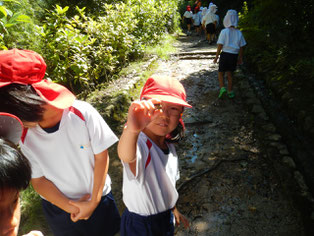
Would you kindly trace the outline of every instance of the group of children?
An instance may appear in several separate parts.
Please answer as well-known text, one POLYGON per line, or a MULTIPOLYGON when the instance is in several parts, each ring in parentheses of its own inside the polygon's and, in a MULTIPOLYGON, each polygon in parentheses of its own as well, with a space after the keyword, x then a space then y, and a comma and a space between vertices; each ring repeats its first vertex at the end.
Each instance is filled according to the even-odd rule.
MULTIPOLYGON (((118 145, 118 153, 123 166, 123 198, 126 208, 121 218, 111 191, 111 180, 108 174, 109 162, 108 148, 119 140, 95 108, 86 102, 77 100, 69 90, 63 86, 45 79, 46 64, 43 58, 35 51, 13 49, 0 52, 0 117, 6 117, 5 122, 0 123, 0 211, 0 235, 17 235, 20 218, 19 192, 27 187, 30 180, 36 192, 41 196, 43 211, 53 233, 58 236, 96 235, 114 235, 120 231, 120 235, 173 235, 175 222, 188 228, 189 222, 178 210, 176 206, 178 195, 175 185, 179 177, 178 158, 173 143, 179 140, 183 130, 182 114, 185 107, 192 107, 186 101, 186 92, 181 83, 174 78, 154 76, 148 79, 143 88, 139 101, 135 101, 130 105, 127 122, 118 145)), ((37 231, 32 231, 28 235, 43 235, 37 231)))
MULTIPOLYGON (((195 31, 198 36, 201 36, 203 31, 205 32, 205 36, 210 45, 213 44, 213 43, 216 38, 216 33, 219 31, 217 30, 219 23, 219 15, 215 14, 217 10, 217 6, 211 2, 208 8, 207 7, 203 7, 199 4, 195 4, 194 8, 192 9, 190 5, 187 6, 186 10, 183 15, 182 21, 186 23, 187 27, 187 35, 192 35, 191 27, 192 29, 192 26, 195 30, 195 31)), ((197 3, 201 3, 200 1, 197 3)))
MULTIPOLYGON (((174 222, 189 227, 189 222, 178 210, 176 206, 178 195, 175 185, 179 177, 178 158, 173 143, 181 139, 184 128, 182 116, 185 107, 192 107, 186 101, 186 92, 181 83, 174 78, 153 76, 147 80, 141 92, 140 99, 131 103, 129 108, 127 121, 118 144, 118 154, 123 166, 123 201, 126 207, 121 218, 111 191, 111 180, 108 174, 109 162, 108 148, 119 140, 95 108, 86 102, 77 100, 69 90, 63 86, 44 79, 47 64, 37 52, 26 50, 13 49, 0 52, 0 192, 0 235, 10 236, 17 235, 20 219, 19 192, 27 187, 31 180, 34 189, 41 197, 44 214, 54 234, 58 236, 95 235, 115 235, 118 231, 122 235, 140 236, 157 235, 174 235, 174 222)), ((246 43, 241 32, 237 29, 238 17, 236 10, 229 10, 224 19, 225 29, 221 31, 217 43, 218 47, 214 63, 220 57, 218 74, 220 87, 219 98, 227 94, 232 99, 235 95, 232 88, 232 76, 237 64, 242 64, 243 48, 246 43), (228 90, 224 85, 224 75, 226 71, 228 79, 228 90)), ((38 231, 33 231, 26 235, 39 236, 43 234, 38 231)))
MULTIPOLYGON (((235 94, 233 90, 233 73, 236 69, 236 66, 243 64, 243 52, 246 42, 240 30, 236 28, 238 25, 238 13, 234 10, 228 10, 223 21, 224 29, 219 34, 217 42, 217 48, 216 55, 213 62, 217 63, 219 58, 218 80, 220 89, 218 97, 222 98, 226 95, 231 99, 235 97, 235 94), (224 78, 226 72, 228 84, 227 88, 225 87, 224 78)), ((188 28, 188 35, 191 30, 191 23, 193 22, 197 32, 199 33, 202 28, 206 31, 206 38, 211 46, 214 43, 219 22, 219 16, 215 14, 217 10, 217 6, 211 2, 208 9, 203 8, 202 14, 198 4, 194 9, 194 15, 191 11, 191 7, 189 5, 183 16, 186 21, 188 28)))

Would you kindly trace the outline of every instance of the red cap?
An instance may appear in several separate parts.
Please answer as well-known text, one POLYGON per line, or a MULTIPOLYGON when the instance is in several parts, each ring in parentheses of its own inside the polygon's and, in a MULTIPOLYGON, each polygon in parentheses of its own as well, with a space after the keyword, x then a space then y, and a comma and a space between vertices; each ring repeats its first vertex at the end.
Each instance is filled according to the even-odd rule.
POLYGON ((30 85, 34 88, 38 95, 51 105, 58 108, 63 109, 70 107, 75 99, 75 96, 68 89, 63 86, 53 82, 47 80, 43 80, 45 74, 46 68, 46 64, 43 58, 36 52, 27 50, 12 49, 10 50, 0 51, 0 87, 2 87, 14 83, 30 85))
POLYGON ((23 125, 20 119, 13 115, 12 114, 0 112, 0 137, 1 137, 10 141, 15 144, 19 144, 18 143, 21 138, 23 131, 23 125))
POLYGON ((141 92, 140 99, 146 98, 150 99, 152 98, 156 98, 162 101, 163 101, 180 105, 187 107, 192 107, 191 105, 186 102, 186 94, 185 90, 183 86, 177 79, 165 76, 154 76, 152 79, 152 77, 147 80, 141 92))

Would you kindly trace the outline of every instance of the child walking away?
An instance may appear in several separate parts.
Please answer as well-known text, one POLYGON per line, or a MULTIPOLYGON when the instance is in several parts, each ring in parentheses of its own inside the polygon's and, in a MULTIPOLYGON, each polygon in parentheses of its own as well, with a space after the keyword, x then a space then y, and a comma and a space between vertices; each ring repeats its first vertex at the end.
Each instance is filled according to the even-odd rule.
POLYGON ((205 16, 203 17, 202 22, 203 27, 207 28, 206 29, 206 38, 208 41, 211 46, 214 42, 214 38, 216 30, 217 20, 217 18, 215 12, 217 11, 217 7, 215 4, 211 4, 205 16))
POLYGON ((185 107, 192 107, 186 101, 186 94, 184 88, 180 82, 173 78, 156 76, 148 79, 143 88, 140 97, 140 101, 136 101, 132 103, 129 109, 127 124, 124 129, 118 145, 118 153, 123 165, 123 198, 126 208, 122 216, 121 225, 121 236, 139 236, 174 235, 174 216, 177 224, 183 223, 184 227, 189 227, 189 221, 176 209, 176 203, 178 199, 178 193, 174 185, 179 178, 178 159, 173 142, 178 141, 182 135, 183 129, 182 114, 185 107))
MULTIPOLYGON (((20 192, 28 187, 31 177, 31 168, 29 162, 16 147, 20 140, 23 130, 22 122, 16 117, 10 114, 0 112, 0 190, 0 236, 17 236, 19 228, 21 212, 20 211, 20 192)), ((43 234, 39 231, 32 231, 23 236, 43 236, 43 234)))
POLYGON ((238 22, 238 13, 234 10, 228 10, 223 22, 225 29, 222 30, 219 36, 217 43, 217 49, 216 56, 213 62, 216 64, 220 53, 218 74, 219 84, 220 87, 219 98, 222 98, 226 92, 227 92, 229 98, 234 98, 235 94, 233 90, 232 79, 233 81, 233 73, 236 69, 237 64, 242 64, 243 53, 243 49, 246 44, 246 42, 240 30, 236 29, 238 22), (227 73, 228 85, 228 93, 227 91, 224 85, 224 76, 225 72, 227 73))
POLYGON ((191 27, 193 15, 193 12, 191 11, 191 7, 188 5, 186 10, 183 16, 182 21, 183 23, 185 18, 185 22, 187 26, 187 35, 191 35, 192 34, 191 31, 191 27))
POLYGON ((43 209, 48 222, 54 234, 58 236, 95 235, 113 235, 119 231, 120 217, 111 192, 111 180, 107 173, 109 164, 108 148, 118 140, 101 116, 91 105, 85 102, 76 100, 74 95, 66 88, 58 84, 43 79, 46 69, 46 65, 42 57, 34 51, 13 49, 8 51, 0 51, 0 58, 0 111, 12 113, 21 119, 25 128, 20 143, 21 151, 31 163, 32 171, 31 183, 36 191, 42 198, 43 209))
POLYGON ((201 20, 201 12, 198 7, 195 7, 194 9, 193 20, 193 24, 197 35, 200 36, 201 32, 201 26, 200 28, 201 20))

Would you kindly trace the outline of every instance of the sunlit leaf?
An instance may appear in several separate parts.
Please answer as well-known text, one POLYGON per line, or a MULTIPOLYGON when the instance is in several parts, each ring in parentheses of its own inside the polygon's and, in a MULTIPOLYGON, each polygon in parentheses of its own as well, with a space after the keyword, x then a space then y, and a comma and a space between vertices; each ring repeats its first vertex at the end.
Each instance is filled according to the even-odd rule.
POLYGON ((25 15, 19 15, 16 19, 16 21, 22 22, 29 23, 31 22, 31 18, 29 16, 25 15))
POLYGON ((7 12, 5 7, 4 6, 0 6, 0 11, 6 18, 7 16, 7 12))

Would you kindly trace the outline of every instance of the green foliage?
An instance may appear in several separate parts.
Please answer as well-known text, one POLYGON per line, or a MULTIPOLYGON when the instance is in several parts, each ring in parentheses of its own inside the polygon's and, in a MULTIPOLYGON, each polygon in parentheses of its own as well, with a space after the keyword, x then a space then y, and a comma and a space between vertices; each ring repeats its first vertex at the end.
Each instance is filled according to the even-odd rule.
POLYGON ((32 186, 29 186, 28 188, 21 193, 21 211, 22 215, 21 220, 20 234, 23 235, 31 231, 36 229, 42 231, 44 235, 48 235, 48 233, 50 230, 48 225, 45 219, 44 215, 42 211, 41 199, 39 195, 35 192, 32 186))
POLYGON ((304 75, 304 69, 307 69, 307 77, 314 78, 313 70, 310 69, 313 64, 313 44, 312 35, 310 32, 313 27, 312 17, 313 9, 313 5, 309 4, 305 1, 299 0, 291 2, 283 2, 279 0, 255 0, 251 9, 245 2, 240 19, 240 25, 245 37, 249 44, 246 51, 248 67, 259 74, 266 76, 276 76, 282 74, 288 78, 295 79, 298 74, 304 75))
POLYGON ((26 48, 36 50, 40 47, 40 39, 38 36, 38 27, 36 23, 39 20, 35 17, 39 17, 43 10, 36 4, 32 0, 32 4, 27 0, 11 1, 5 0, 7 1, 0 1, 0 49, 15 48, 26 48))
POLYGON ((89 35, 83 33, 80 28, 81 24, 80 20, 84 18, 84 13, 83 9, 78 9, 81 15, 77 15, 71 19, 67 18, 66 14, 69 8, 67 7, 63 8, 57 5, 54 11, 49 11, 41 34, 44 46, 42 53, 46 60, 48 77, 55 81, 63 84, 69 87, 74 92, 76 87, 88 88, 88 73, 89 61, 88 57, 90 53, 92 45, 94 41, 89 35))
POLYGON ((165 32, 172 32, 176 30, 178 26, 178 18, 176 1, 157 0, 144 2, 132 0, 124 2, 117 4, 103 4, 104 15, 96 18, 88 16, 85 12, 86 8, 81 9, 77 7, 75 16, 68 16, 69 7, 62 7, 58 5, 53 10, 47 11, 47 15, 43 25, 41 34, 43 47, 42 53, 48 65, 47 73, 49 78, 65 85, 78 94, 83 90, 90 90, 95 88, 99 84, 103 82, 107 82, 124 66, 142 54, 146 46, 157 43, 165 32))
POLYGON ((156 55, 160 58, 165 59, 169 59, 171 53, 174 53, 176 50, 173 45, 175 38, 172 36, 168 34, 167 34, 165 35, 164 35, 161 42, 156 45, 147 47, 145 51, 147 52, 145 53, 156 55))

